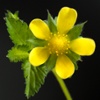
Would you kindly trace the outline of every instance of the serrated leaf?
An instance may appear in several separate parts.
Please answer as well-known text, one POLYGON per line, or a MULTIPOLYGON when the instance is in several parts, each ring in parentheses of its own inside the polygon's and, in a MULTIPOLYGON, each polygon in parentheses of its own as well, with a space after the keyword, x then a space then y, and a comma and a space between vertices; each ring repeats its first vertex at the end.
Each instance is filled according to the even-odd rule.
POLYGON ((29 55, 27 51, 26 53, 26 51, 22 49, 17 47, 13 47, 12 49, 8 51, 7 57, 9 58, 11 62, 15 62, 22 61, 25 59, 27 59, 29 55))
POLYGON ((13 18, 16 20, 20 19, 19 18, 18 16, 19 12, 17 11, 13 14, 8 10, 7 9, 6 17, 13 18))
POLYGON ((25 93, 28 99, 32 96, 36 95, 34 94, 38 92, 41 86, 44 82, 45 78, 47 74, 47 72, 45 66, 34 67, 30 64, 28 60, 26 61, 22 64, 22 68, 24 72, 25 83, 26 83, 25 93))
POLYGON ((75 39, 79 37, 86 22, 83 22, 83 23, 75 25, 67 34, 70 40, 71 40, 75 39))
POLYGON ((34 37, 30 30, 29 29, 28 25, 26 23, 19 19, 18 15, 18 11, 14 13, 14 14, 9 11, 7 11, 5 19, 7 28, 9 35, 9 36, 14 44, 14 45, 18 45, 16 46, 20 45, 23 46, 21 45, 27 46, 27 49, 31 50, 33 47, 33 41, 34 37))
POLYGON ((54 20, 48 10, 48 25, 50 29, 50 30, 52 33, 56 33, 57 32, 57 28, 55 22, 55 20, 54 20))
POLYGON ((6 13, 5 22, 6 20, 7 29, 9 33, 11 39, 14 44, 18 46, 19 45, 23 46, 22 45, 29 47, 27 48, 31 48, 29 49, 30 51, 33 47, 38 46, 44 46, 46 43, 46 41, 42 40, 36 38, 30 30, 28 25, 26 24, 28 23, 26 23, 20 19, 19 20, 18 13, 19 12, 15 12, 13 15, 9 10, 7 14, 6 13))
POLYGON ((6 21, 7 29, 10 35, 10 37, 12 41, 15 45, 30 45, 32 42, 31 43, 29 42, 34 40, 34 39, 33 35, 29 29, 28 25, 24 22, 20 20, 16 20, 12 18, 6 18, 6 21))

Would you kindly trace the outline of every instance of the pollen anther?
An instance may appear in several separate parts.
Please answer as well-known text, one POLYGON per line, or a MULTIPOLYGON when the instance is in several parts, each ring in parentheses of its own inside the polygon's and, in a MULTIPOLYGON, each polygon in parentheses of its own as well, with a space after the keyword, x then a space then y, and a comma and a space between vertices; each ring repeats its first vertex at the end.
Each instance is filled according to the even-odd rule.
POLYGON ((70 41, 66 38, 67 36, 68 35, 58 33, 53 35, 52 36, 48 41, 48 44, 47 45, 49 49, 48 49, 51 55, 51 53, 54 53, 58 56, 63 54, 66 53, 67 50, 68 52, 69 46, 70 41))

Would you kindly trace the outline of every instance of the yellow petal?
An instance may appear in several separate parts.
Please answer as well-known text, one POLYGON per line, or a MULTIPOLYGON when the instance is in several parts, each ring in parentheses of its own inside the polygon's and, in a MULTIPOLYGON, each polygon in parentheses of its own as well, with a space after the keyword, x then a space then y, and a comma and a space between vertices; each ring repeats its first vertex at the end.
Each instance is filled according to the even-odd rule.
POLYGON ((80 55, 85 56, 92 55, 94 53, 96 45, 95 44, 94 40, 89 38, 84 38, 80 37, 82 38, 78 38, 72 41, 71 40, 70 48, 71 50, 80 55))
POLYGON ((59 33, 62 33, 63 34, 68 32, 74 25, 76 21, 77 17, 77 13, 75 9, 67 7, 63 7, 60 11, 58 15, 57 22, 57 26, 59 33))
POLYGON ((75 70, 74 65, 69 58, 65 55, 60 55, 62 56, 58 56, 55 68, 55 70, 59 77, 62 77, 60 78, 65 79, 71 77, 73 75, 74 71, 75 70))
POLYGON ((43 47, 37 47, 35 48, 30 52, 29 57, 29 62, 34 66, 38 66, 44 63, 45 63, 49 56, 49 52, 48 52, 47 48, 43 47))
POLYGON ((30 30, 31 30, 34 35, 35 36, 40 39, 45 39, 46 40, 50 38, 50 31, 46 23, 40 19, 35 19, 31 21, 29 25, 30 30))

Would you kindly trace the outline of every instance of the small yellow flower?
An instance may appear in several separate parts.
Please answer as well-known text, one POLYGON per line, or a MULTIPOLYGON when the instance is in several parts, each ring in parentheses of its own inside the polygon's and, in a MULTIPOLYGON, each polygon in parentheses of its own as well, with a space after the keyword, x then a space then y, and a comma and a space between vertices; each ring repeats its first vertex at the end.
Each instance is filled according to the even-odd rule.
POLYGON ((31 30, 35 37, 43 40, 47 41, 47 45, 46 45, 43 47, 37 47, 33 48, 29 55, 29 59, 30 63, 34 66, 40 66, 40 65, 45 63, 48 59, 51 54, 56 54, 57 56, 57 60, 55 66, 55 70, 58 76, 62 78, 63 79, 65 79, 72 76, 75 70, 75 68, 73 62, 68 58, 70 57, 66 56, 69 50, 73 51, 74 52, 79 55, 84 56, 92 55, 95 49, 95 44, 94 40, 90 39, 91 38, 86 38, 80 37, 76 39, 72 40, 71 41, 67 34, 69 30, 71 30, 73 27, 76 21, 77 17, 77 13, 75 9, 67 7, 63 7, 59 12, 58 14, 56 26, 57 26, 57 33, 54 33, 50 32, 50 30, 48 26, 45 22, 38 18, 31 21, 29 25, 30 30, 31 30))

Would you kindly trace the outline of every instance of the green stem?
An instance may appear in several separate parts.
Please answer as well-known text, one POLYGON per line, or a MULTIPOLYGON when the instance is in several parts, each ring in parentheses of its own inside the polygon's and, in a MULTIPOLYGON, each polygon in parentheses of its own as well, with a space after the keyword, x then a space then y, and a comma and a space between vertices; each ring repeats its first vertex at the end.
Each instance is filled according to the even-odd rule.
POLYGON ((66 98, 66 100, 72 100, 72 98, 69 92, 67 87, 62 79, 58 76, 54 70, 52 70, 52 71, 58 82, 66 98))

